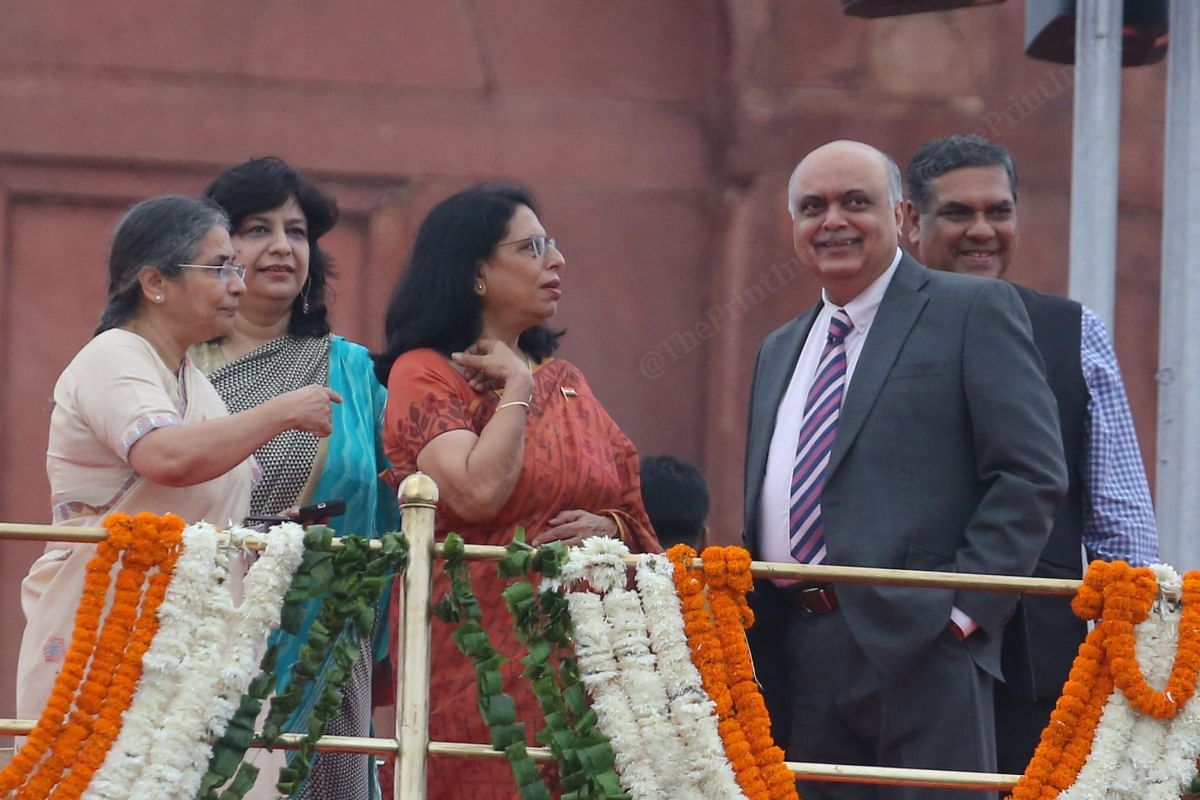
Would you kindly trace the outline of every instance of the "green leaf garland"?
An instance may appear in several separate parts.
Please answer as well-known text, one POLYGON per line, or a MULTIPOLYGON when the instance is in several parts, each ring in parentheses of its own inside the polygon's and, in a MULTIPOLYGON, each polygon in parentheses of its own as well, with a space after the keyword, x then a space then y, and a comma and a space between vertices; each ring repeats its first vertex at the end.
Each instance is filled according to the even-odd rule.
POLYGON ((556 578, 567 558, 567 548, 558 541, 535 549, 525 543, 523 529, 518 528, 499 565, 500 576, 520 578, 505 589, 502 596, 512 616, 517 637, 527 648, 522 675, 529 680, 546 722, 534 738, 552 751, 559 765, 562 800, 615 800, 629 798, 620 785, 610 740, 597 727, 597 716, 590 708, 574 655, 571 637, 573 629, 565 596, 556 590, 537 591, 529 579, 531 572, 556 578))
POLYGON ((450 590, 434 606, 434 614, 444 622, 456 625, 452 638, 459 650, 470 659, 475 667, 479 710, 490 731, 493 749, 506 754, 521 800, 550 800, 550 793, 526 747, 525 740, 525 725, 516 719, 516 707, 512 697, 503 691, 500 669, 504 659, 495 649, 481 624, 482 612, 473 591, 469 568, 464 559, 464 542, 457 533, 449 533, 443 545, 444 569, 451 582, 450 590))

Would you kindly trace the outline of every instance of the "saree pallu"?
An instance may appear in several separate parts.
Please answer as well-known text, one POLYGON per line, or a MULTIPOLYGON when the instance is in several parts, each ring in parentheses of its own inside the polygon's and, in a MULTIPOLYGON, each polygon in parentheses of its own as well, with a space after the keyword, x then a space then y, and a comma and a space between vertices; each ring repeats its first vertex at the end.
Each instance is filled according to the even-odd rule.
MULTIPOLYGON (((546 528, 548 520, 563 510, 580 509, 598 514, 613 511, 622 517, 634 552, 660 552, 642 504, 636 449, 595 398, 579 370, 564 360, 550 360, 534 370, 535 391, 526 420, 523 469, 511 497, 491 522, 472 524, 456 516, 444 493, 436 517, 439 538, 454 530, 471 544, 506 545, 519 525, 531 537, 546 528)), ((495 411, 499 400, 493 393, 477 394, 444 356, 424 348, 401 355, 391 370, 384 434, 385 451, 394 464, 387 477, 393 487, 416 469, 417 455, 433 438, 448 431, 463 429, 479 433, 495 411)), ((432 740, 487 743, 491 739, 478 711, 474 668, 452 643, 450 626, 433 620, 430 695, 430 734, 432 740)), ((528 743, 544 722, 535 698, 520 674, 523 652, 500 594, 508 583, 498 577, 495 563, 469 562, 474 589, 484 613, 483 624, 498 652, 504 656, 502 688, 516 700, 518 719, 525 722, 528 743)), ((428 797, 443 800, 509 800, 516 792, 507 763, 488 760, 431 759, 428 764, 428 797)), ((445 574, 435 570, 434 601, 449 589, 445 574)), ((391 669, 399 670, 398 647, 392 651, 391 669)), ((392 616, 397 613, 398 587, 393 590, 392 616)))

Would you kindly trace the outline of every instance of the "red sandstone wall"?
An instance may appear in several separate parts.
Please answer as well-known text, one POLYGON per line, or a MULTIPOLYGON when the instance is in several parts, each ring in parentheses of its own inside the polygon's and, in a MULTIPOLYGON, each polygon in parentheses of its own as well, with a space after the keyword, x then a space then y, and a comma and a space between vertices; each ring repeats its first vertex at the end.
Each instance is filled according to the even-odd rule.
MULTIPOLYGON (((278 153, 323 181, 341 200, 345 216, 331 246, 340 268, 334 312, 336 330, 373 346, 380 343, 383 309, 418 222, 432 203, 464 185, 499 175, 533 187, 567 257, 560 323, 570 330, 564 352, 583 366, 604 402, 643 446, 700 459, 703 445, 701 379, 704 360, 692 359, 661 385, 638 379, 636 365, 649 323, 683 327, 704 301, 710 260, 711 148, 704 110, 719 94, 726 56, 723 7, 707 0, 643 0, 602 4, 545 0, 449 3, 194 2, 155 5, 121 0, 56 2, 7 7, 0 30, 0 227, 0 416, 6 436, 0 460, 0 520, 48 522, 44 458, 50 392, 56 375, 86 339, 102 306, 105 246, 112 223, 128 203, 161 191, 196 192, 222 167, 251 155, 278 153)), ((20 629, 18 583, 39 547, 5 544, 0 555, 0 716, 12 715, 11 676, 20 629)))
MULTIPOLYGON (((383 306, 421 216, 440 197, 477 179, 507 175, 533 187, 567 257, 560 324, 570 329, 562 353, 582 366, 595 390, 644 452, 673 452, 704 463, 715 493, 714 532, 732 542, 740 529, 742 443, 746 384, 761 336, 816 300, 816 286, 791 263, 789 224, 783 207, 786 176, 804 151, 835 137, 859 137, 892 152, 902 164, 922 140, 962 130, 980 130, 1013 149, 1022 169, 1023 258, 1013 277, 1051 292, 1065 290, 1071 105, 1070 71, 1022 57, 1022 4, 872 22, 844 18, 834 0, 567 0, 470 0, 460 3, 183 1, 164 7, 127 0, 58 0, 7 8, 0 32, 0 337, 0 425, 0 520, 46 522, 47 490, 42 470, 50 390, 57 374, 90 333, 103 299, 103 253, 111 224, 124 206, 151 193, 197 191, 222 165, 273 152, 310 171, 340 198, 345 214, 331 245, 340 267, 334 315, 338 332, 377 346, 383 306)), ((1117 339, 1147 457, 1153 453, 1163 68, 1126 72, 1117 339)), ((17 585, 38 547, 3 544, 0 560, 0 717, 12 714, 11 676, 21 624, 17 585)))

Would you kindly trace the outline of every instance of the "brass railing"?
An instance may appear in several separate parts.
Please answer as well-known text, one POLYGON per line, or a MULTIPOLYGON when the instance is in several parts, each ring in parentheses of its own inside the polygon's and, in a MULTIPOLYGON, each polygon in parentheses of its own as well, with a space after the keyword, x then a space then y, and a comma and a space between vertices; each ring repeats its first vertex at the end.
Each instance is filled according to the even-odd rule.
MULTIPOLYGON (((426 757, 505 758, 485 744, 430 741, 428 732, 429 704, 431 595, 433 562, 441 550, 434 536, 438 489, 429 477, 418 472, 405 480, 399 491, 403 532, 409 543, 409 565, 405 572, 403 614, 399 627, 403 643, 403 664, 397 675, 397 705, 395 735, 391 738, 325 736, 316 744, 320 751, 369 753, 397 758, 393 796, 399 800, 423 800, 426 796, 426 757)), ((757 577, 788 578, 831 582, 948 588, 1049 595, 1072 595, 1081 583, 1076 580, 1007 577, 997 575, 753 562, 750 570, 757 577)), ((813 781, 866 783, 952 789, 1004 790, 1011 787, 1019 776, 976 772, 786 762, 796 777, 813 781)), ((0 540, 95 542, 106 536, 105 528, 0 523, 0 540)), ((500 560, 505 549, 494 546, 466 545, 465 558, 475 560, 500 560)), ((35 725, 32 720, 0 719, 0 735, 26 735, 35 725)), ((532 747, 528 751, 536 761, 552 761, 549 749, 532 747)), ((294 747, 302 735, 286 734, 282 748, 294 747)), ((248 539, 244 546, 254 548, 259 543, 248 539)))

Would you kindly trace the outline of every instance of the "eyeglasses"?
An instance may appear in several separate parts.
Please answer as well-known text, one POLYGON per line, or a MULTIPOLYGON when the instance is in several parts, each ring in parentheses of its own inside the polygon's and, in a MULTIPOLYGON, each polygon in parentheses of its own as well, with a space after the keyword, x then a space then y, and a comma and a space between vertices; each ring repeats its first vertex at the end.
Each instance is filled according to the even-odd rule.
POLYGON ((240 279, 244 279, 246 268, 244 265, 231 262, 226 262, 220 265, 186 264, 178 264, 177 266, 181 268, 189 268, 211 270, 218 270, 218 276, 221 281, 228 282, 234 274, 240 279))
POLYGON ((553 247, 557 250, 557 242, 555 238, 547 236, 543 234, 538 234, 513 241, 499 243, 496 247, 511 245, 519 245, 528 243, 533 257, 538 258, 543 258, 548 252, 549 248, 553 247))

